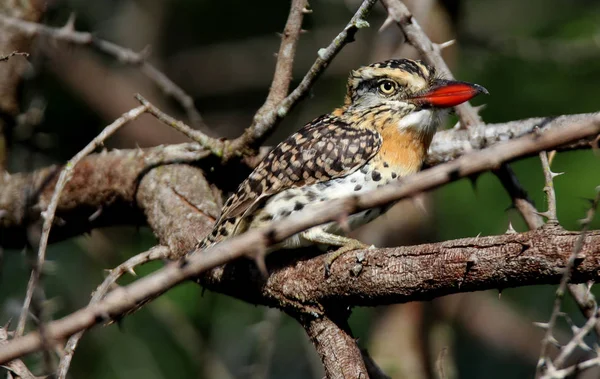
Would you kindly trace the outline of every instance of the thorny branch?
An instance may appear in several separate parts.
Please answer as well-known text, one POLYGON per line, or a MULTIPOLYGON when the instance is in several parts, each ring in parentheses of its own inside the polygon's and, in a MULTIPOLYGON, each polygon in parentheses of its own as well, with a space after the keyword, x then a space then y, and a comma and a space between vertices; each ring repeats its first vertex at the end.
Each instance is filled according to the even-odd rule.
MULTIPOLYGON (((88 328, 103 320, 118 317, 134 307, 139 303, 211 268, 220 266, 236 258, 249 254, 255 257, 262 255, 261 247, 265 248, 309 227, 338 219, 341 215, 353 213, 414 195, 470 175, 490 169, 502 163, 568 143, 600 133, 600 117, 594 117, 589 121, 573 125, 569 128, 548 131, 539 135, 529 135, 476 152, 408 177, 400 185, 389 185, 365 195, 325 202, 322 208, 315 212, 301 211, 296 217, 262 229, 254 230, 219 244, 199 254, 193 254, 129 285, 111 292, 101 301, 61 319, 47 324, 47 337, 54 341, 88 328)), ((458 279, 429 277, 428 282, 432 280, 437 284, 435 294, 423 290, 422 283, 416 286, 405 285, 398 288, 404 294, 398 298, 388 294, 380 298, 380 304, 401 299, 406 301, 455 292, 486 288, 504 283, 517 286, 531 281, 550 282, 557 280, 556 271, 517 262, 519 270, 532 269, 531 277, 511 273, 509 278, 490 278, 457 287, 458 279)), ((477 240, 478 253, 485 253, 485 242, 492 244, 494 249, 524 239, 542 236, 542 244, 535 252, 542 255, 535 258, 538 262, 543 262, 543 252, 551 237, 546 230, 538 232, 482 238, 477 240)), ((0 363, 40 349, 41 339, 39 333, 35 332, 11 341, 0 353, 0 363)), ((302 271, 302 276, 285 283, 308 284, 304 278, 314 277, 320 285, 308 292, 299 288, 293 288, 291 293, 305 297, 312 296, 344 296, 332 287, 322 286, 323 282, 318 269, 313 266, 309 272, 302 271)), ((234 291, 219 280, 227 280, 217 271, 208 284, 211 288, 243 298, 239 284, 234 291)), ((557 240, 550 242, 552 254, 556 254, 555 245, 572 246, 576 237, 563 231, 562 243, 557 240)), ((349 294, 347 275, 357 270, 348 269, 341 273, 334 264, 333 273, 344 280, 343 293, 349 294)), ((596 279, 597 271, 588 265, 591 271, 579 272, 578 280, 596 279)), ((587 255, 599 254, 597 241, 593 240, 585 244, 587 255)), ((523 255, 524 246, 530 246, 534 241, 514 244, 517 256, 523 255)), ((425 247, 426 251, 447 250, 449 242, 425 247)), ((378 279, 370 275, 362 275, 358 270, 358 282, 366 279, 370 282, 378 279)), ((293 301, 289 303, 279 303, 279 307, 292 309, 300 305, 293 301)), ((465 249, 465 259, 482 262, 483 256, 475 258, 465 249)), ((426 266, 443 267, 444 263, 421 262, 426 273, 426 266)), ((262 299, 255 294, 252 299, 256 302, 264 302, 268 297, 265 292, 262 299)), ((307 308, 320 313, 318 305, 323 298, 307 308)), ((552 267, 567 258, 561 256, 557 261, 544 263, 552 267)), ((367 250, 367 262, 379 259, 367 250)), ((308 262, 323 264, 323 256, 308 262)), ((492 259, 490 263, 505 264, 505 260, 492 259)), ((281 279, 274 273, 269 278, 269 282, 281 279)), ((493 267, 492 275, 499 275, 499 267, 493 267)), ((303 269, 299 265, 284 270, 303 269)), ((424 253, 423 259, 436 257, 424 253)), ((360 296, 352 300, 361 304, 360 296)), ((376 254, 381 254, 386 250, 381 248, 376 254)), ((463 282, 468 279, 462 271, 463 282)), ((364 299, 377 299, 367 295, 364 299)), ((378 280, 384 280, 390 277, 383 276, 378 280)), ((266 291, 273 291, 267 284, 266 291)), ((403 261, 411 256, 403 255, 403 261)), ((423 254, 415 253, 416 259, 423 254)), ((392 275, 396 280, 402 276, 392 275)), ((455 241, 459 245, 467 242, 455 241)), ((391 258, 382 255, 382 259, 391 258)))
POLYGON ((163 92, 177 100, 185 111, 192 124, 197 127, 206 127, 199 112, 195 108, 193 100, 184 90, 172 81, 163 73, 147 61, 147 52, 138 53, 128 48, 123 47, 111 42, 99 38, 90 33, 77 31, 73 28, 75 20, 73 14, 62 28, 56 28, 7 16, 0 14, 0 26, 4 26, 15 29, 30 37, 42 35, 55 40, 83 46, 90 46, 101 52, 114 57, 121 63, 140 66, 141 71, 160 88, 163 92))

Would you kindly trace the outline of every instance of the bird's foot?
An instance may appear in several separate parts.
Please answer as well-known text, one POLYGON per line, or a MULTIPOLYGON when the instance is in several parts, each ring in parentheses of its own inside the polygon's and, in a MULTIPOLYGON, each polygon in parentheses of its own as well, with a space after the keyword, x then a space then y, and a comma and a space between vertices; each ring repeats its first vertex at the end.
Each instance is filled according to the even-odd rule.
POLYGON ((365 244, 357 240, 351 240, 346 244, 328 255, 325 259, 325 277, 330 277, 330 270, 333 263, 336 260, 342 255, 350 251, 361 249, 374 248, 374 246, 365 244))

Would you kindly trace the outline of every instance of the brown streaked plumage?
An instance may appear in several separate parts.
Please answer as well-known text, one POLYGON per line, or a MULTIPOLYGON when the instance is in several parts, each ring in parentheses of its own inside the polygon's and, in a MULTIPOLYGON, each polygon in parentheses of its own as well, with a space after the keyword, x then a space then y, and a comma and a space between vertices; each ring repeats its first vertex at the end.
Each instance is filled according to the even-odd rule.
MULTIPOLYGON (((211 234, 200 245, 205 247, 224 239, 290 216, 295 212, 316 207, 323 201, 371 190, 419 171, 438 124, 441 109, 461 103, 480 93, 487 93, 483 87, 467 83, 446 81, 435 76, 435 70, 419 61, 401 59, 376 63, 354 71, 350 74, 344 106, 314 120, 274 148, 226 202, 211 234)), ((275 248, 293 248, 315 244, 341 246, 340 253, 361 246, 360 242, 343 236, 343 231, 335 222, 315 227, 289 238, 275 248)), ((370 221, 389 207, 364 211, 349 217, 350 228, 356 227, 370 221)))

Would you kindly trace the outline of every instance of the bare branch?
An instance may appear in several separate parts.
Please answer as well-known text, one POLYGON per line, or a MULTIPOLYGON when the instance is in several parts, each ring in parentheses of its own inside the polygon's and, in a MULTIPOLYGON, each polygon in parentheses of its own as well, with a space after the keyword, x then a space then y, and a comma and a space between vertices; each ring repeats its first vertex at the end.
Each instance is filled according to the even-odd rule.
POLYGON ((200 114, 195 107, 192 97, 188 94, 180 87, 172 81, 163 73, 151 64, 147 62, 147 52, 138 53, 128 48, 123 47, 111 42, 96 37, 90 33, 77 31, 73 29, 74 21, 73 17, 70 18, 66 25, 60 28, 55 28, 40 24, 10 17, 0 14, 0 25, 18 30, 25 35, 31 37, 42 35, 55 40, 85 46, 91 46, 99 51, 114 57, 121 63, 139 66, 141 71, 152 81, 166 94, 172 96, 182 106, 193 126, 206 128, 200 114))
POLYGON ((303 17, 306 11, 308 4, 307 0, 292 0, 290 11, 281 39, 282 39, 279 51, 277 55, 277 61, 270 90, 264 105, 257 111, 257 116, 262 113, 267 112, 275 108, 280 102, 286 98, 292 78, 292 73, 294 58, 298 41, 301 33, 303 17))
POLYGON ((73 173, 74 168, 83 158, 91 153, 109 137, 121 127, 127 123, 136 119, 147 110, 146 106, 140 106, 125 113, 119 118, 109 125, 85 147, 66 164, 60 174, 58 181, 54 189, 54 193, 48 207, 43 213, 44 221, 38 251, 38 257, 37 262, 33 265, 30 279, 28 283, 26 296, 16 331, 16 336, 21 336, 24 331, 29 312, 29 307, 40 278, 43 268, 48 240, 51 228, 53 223, 56 210, 58 206, 61 194, 64 188, 71 178, 73 173))
MULTIPOLYGON (((47 337, 54 341, 93 326, 100 321, 120 316, 143 302, 188 279, 196 277, 206 270, 219 266, 264 247, 270 246, 312 226, 337 220, 341 214, 350 214, 411 196, 455 180, 496 167, 503 162, 568 143, 600 133, 600 117, 595 117, 590 121, 576 124, 567 129, 552 130, 540 135, 530 135, 477 152, 466 155, 454 161, 421 172, 407 178, 398 185, 389 185, 367 194, 326 202, 321 209, 300 211, 297 216, 264 228, 253 230, 214 246, 200 254, 195 253, 131 284, 111 292, 102 301, 47 325, 47 337)), ((504 283, 518 285, 533 282, 535 278, 521 273, 525 270, 532 270, 538 283, 557 280, 555 268, 565 259, 560 253, 569 243, 574 244, 573 235, 566 232, 556 231, 555 239, 551 240, 548 229, 537 233, 514 234, 476 239, 477 248, 473 250, 472 244, 459 246, 465 259, 472 263, 467 268, 482 260, 473 255, 484 252, 485 243, 492 244, 489 248, 504 259, 485 260, 486 264, 510 265, 516 261, 520 270, 520 275, 513 273, 497 282, 501 270, 496 266, 490 274, 494 280, 482 281, 480 276, 472 283, 464 283, 468 279, 461 262, 459 273, 462 280, 461 288, 456 287, 457 278, 450 279, 441 272, 439 279, 435 277, 436 286, 427 286, 431 292, 426 292, 420 279, 417 286, 408 284, 398 289, 406 294, 405 300, 462 291, 487 288, 504 283), (541 244, 534 253, 545 252, 554 256, 552 266, 544 266, 543 254, 536 256, 537 267, 532 261, 525 264, 518 257, 529 258, 523 251, 536 242, 541 244), (512 240, 515 256, 507 261, 507 249, 512 240), (557 245, 564 248, 556 249, 557 245)), ((333 287, 324 286, 320 270, 313 265, 317 262, 322 266, 324 257, 319 257, 311 262, 310 272, 305 272, 307 262, 280 270, 292 269, 299 270, 305 278, 315 277, 321 287, 307 293, 305 289, 296 288, 292 294, 306 297, 324 295, 333 298, 343 296, 333 287)), ((0 363, 9 360, 40 348, 41 340, 39 333, 34 332, 12 341, 0 352, 0 363)), ((336 262, 332 273, 344 278, 344 285, 340 288, 358 304, 374 297, 372 293, 365 297, 363 292, 356 298, 352 297, 347 276, 357 270, 337 271, 345 266, 336 262)), ((450 274, 449 266, 456 263, 431 262, 431 253, 415 254, 414 259, 425 259, 420 264, 432 267, 445 267, 446 275, 450 274)), ((385 254, 385 248, 377 251, 381 258, 370 254, 369 250, 358 252, 366 255, 366 262, 395 258, 385 254)), ((453 245, 449 242, 435 245, 445 251, 440 255, 457 263, 457 253, 448 254, 449 247, 453 245)), ((587 255, 599 254, 596 232, 590 242, 585 244, 587 255)), ((592 271, 588 262, 586 274, 578 273, 578 280, 595 279, 598 273, 594 266, 592 271)), ((363 274, 349 282, 360 283, 365 278, 374 283, 379 279, 363 274)), ((242 291, 251 290, 237 285, 233 295, 243 297, 242 291)), ((320 312, 319 307, 313 303, 311 307, 303 306, 306 312, 320 312)), ((208 284, 214 286, 220 276, 217 271, 217 277, 209 278, 208 284)), ((224 285, 218 290, 227 293, 232 289, 224 285)), ((390 263, 380 267, 407 267, 390 263)), ((277 275, 271 275, 268 280, 277 282, 277 275)), ((299 278, 295 281, 302 285, 308 282, 299 278)), ((392 299, 389 293, 379 300, 392 299)), ((435 247, 431 245, 424 250, 431 252, 435 247)), ((279 306, 298 306, 293 302, 279 306)), ((385 280, 389 276, 381 275, 380 280, 385 280)), ((355 262, 349 261, 345 263, 355 266, 355 262)), ((403 299, 402 294, 392 300, 403 299)), ((403 260, 408 261, 407 256, 402 256, 403 260)), ((348 261, 343 255, 341 261, 348 261)), ((434 279, 430 276, 427 283, 434 279)))
MULTIPOLYGON (((101 285, 97 288, 93 295, 89 304, 95 304, 103 298, 122 275, 129 273, 135 276, 135 268, 146 263, 157 260, 168 258, 169 249, 164 246, 157 246, 147 251, 138 254, 130 258, 115 268, 109 271, 109 275, 105 279, 101 285)), ((63 355, 60 361, 56 376, 59 379, 65 379, 69 369, 71 361, 78 343, 85 331, 81 331, 71 336, 65 346, 63 355)))

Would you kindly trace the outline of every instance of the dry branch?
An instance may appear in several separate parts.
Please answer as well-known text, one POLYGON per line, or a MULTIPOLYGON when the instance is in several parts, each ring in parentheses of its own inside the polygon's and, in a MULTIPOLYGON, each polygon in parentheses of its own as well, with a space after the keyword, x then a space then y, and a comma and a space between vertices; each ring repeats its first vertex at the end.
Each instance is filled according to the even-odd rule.
MULTIPOLYGON (((232 280, 229 270, 215 270, 205 277, 205 283, 211 288, 250 301, 277 305, 284 309, 321 313, 320 305, 330 300, 346 301, 350 304, 372 305, 425 299, 451 293, 500 287, 557 282, 567 259, 563 252, 572 250, 577 234, 551 229, 544 229, 534 232, 447 242, 431 245, 423 245, 425 250, 420 251, 415 247, 361 251, 365 258, 357 263, 355 254, 348 254, 333 266, 332 277, 324 282, 322 273, 323 257, 301 262, 277 272, 285 272, 283 284, 278 291, 268 283, 279 283, 282 278, 275 273, 270 276, 266 285, 260 280, 261 276, 244 264, 244 269, 233 272, 246 277, 232 280), (253 286, 239 286, 240 281, 260 286, 265 292, 256 291, 249 295, 253 286), (279 298, 276 293, 286 294, 294 285, 291 294, 302 299, 279 298), (307 292, 305 286, 312 274, 313 292, 307 292), (287 270, 295 270, 300 274, 295 280, 287 270), (376 287, 354 286, 365 281, 376 287), (308 306, 307 299, 319 302, 308 306), (435 277, 431 270, 438 269, 435 277), (435 254, 437 248, 442 252, 435 254), (370 275, 365 269, 371 269, 370 275)), ((215 246, 200 254, 193 254, 129 285, 109 293, 103 301, 46 325, 47 338, 58 340, 103 321, 122 315, 139 304, 188 279, 247 254, 252 254, 309 227, 338 219, 340 215, 352 213, 413 195, 463 177, 487 170, 507 161, 565 144, 600 133, 600 117, 593 117, 587 122, 580 122, 570 127, 529 135, 473 153, 406 178, 401 184, 386 186, 369 194, 326 202, 322 208, 315 212, 302 211, 295 217, 263 229, 254 230, 215 246)), ((577 282, 597 279, 597 261, 599 250, 598 231, 587 234, 582 253, 592 258, 582 261, 572 279, 577 282)), ((9 360, 40 348, 41 340, 39 334, 35 332, 10 342, 0 353, 0 362, 9 360)))

